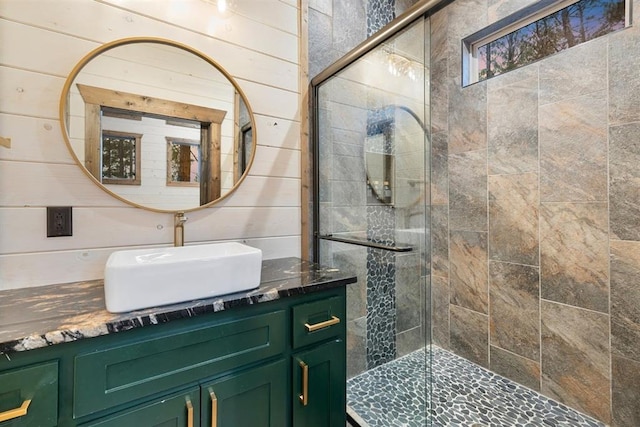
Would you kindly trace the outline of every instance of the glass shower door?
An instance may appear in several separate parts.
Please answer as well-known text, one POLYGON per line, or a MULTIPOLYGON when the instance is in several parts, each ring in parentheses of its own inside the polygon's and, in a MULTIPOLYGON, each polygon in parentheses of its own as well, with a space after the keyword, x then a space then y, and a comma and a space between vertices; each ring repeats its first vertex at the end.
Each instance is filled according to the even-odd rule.
POLYGON ((319 262, 356 271, 359 283, 347 287, 347 389, 348 413, 360 426, 428 426, 429 381, 430 362, 427 350, 430 342, 429 305, 429 194, 428 75, 428 20, 421 18, 410 26, 320 84, 316 88, 316 159, 317 181, 315 202, 317 206, 316 258, 319 262))

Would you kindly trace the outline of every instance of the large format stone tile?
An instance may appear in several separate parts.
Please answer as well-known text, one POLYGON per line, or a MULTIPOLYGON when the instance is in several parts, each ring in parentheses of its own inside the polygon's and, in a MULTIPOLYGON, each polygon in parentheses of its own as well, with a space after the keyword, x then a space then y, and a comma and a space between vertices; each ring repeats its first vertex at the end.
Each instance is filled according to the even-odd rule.
POLYGON ((569 100, 541 106, 539 110, 540 173, 540 201, 607 201, 607 114, 606 91, 600 91, 583 96, 573 98, 569 100))
POLYGON ((513 13, 518 11, 523 8, 535 2, 537 0, 488 0, 488 12, 489 22, 494 22, 501 19, 506 17, 513 13))
POLYGON ((333 1, 331 0, 309 0, 309 9, 314 9, 329 16, 331 16, 333 12, 333 8, 332 5, 333 1))
POLYGON ((540 226, 541 276, 541 292, 542 298, 607 313, 609 308, 609 296, 608 223, 606 203, 550 203, 541 205, 540 226))
POLYGON ((488 288, 487 253, 487 234, 483 232, 461 231, 451 231, 450 240, 450 302, 456 305, 487 314, 489 298, 488 288))
POLYGON ((534 172, 538 170, 538 90, 537 64, 516 70, 488 81, 488 156, 489 174, 511 174, 527 172, 534 172), (515 81, 509 85, 504 83, 515 81))
POLYGON ((310 9, 308 19, 308 38, 309 60, 309 77, 312 78, 333 62, 332 42, 331 37, 326 36, 332 33, 332 21, 330 16, 314 9, 310 9))
POLYGON ((355 132, 360 132, 366 128, 367 118, 367 111, 365 108, 356 106, 349 105, 337 102, 331 102, 329 114, 332 128, 355 132))
POLYGON ((607 81, 607 39, 603 37, 568 49, 546 58, 540 62, 540 105, 566 100, 598 91, 606 87, 607 81))
POLYGON ((449 8, 444 8, 439 10, 430 17, 430 35, 431 55, 432 61, 436 61, 440 59, 446 59, 449 54, 447 41, 449 21, 449 8))
POLYGON ((512 353, 491 345, 490 348, 490 369, 498 374, 508 378, 534 390, 540 391, 540 366, 538 362, 527 359, 512 353))
POLYGON ((347 207, 333 207, 331 205, 331 228, 322 230, 321 233, 326 234, 341 232, 358 232, 366 230, 367 223, 365 206, 358 207, 345 206, 347 207))
POLYGON ((336 181, 356 181, 361 185, 363 192, 366 189, 365 184, 366 180, 365 165, 364 158, 332 155, 333 161, 332 179, 336 181))
POLYGON ((418 0, 395 0, 395 15, 398 16, 405 12, 408 9, 418 2, 418 0))
POLYGON ((366 266, 367 254, 366 248, 337 242, 322 241, 330 244, 332 253, 331 264, 337 268, 355 273, 357 277, 357 282, 347 287, 346 286, 347 302, 347 320, 350 321, 367 315, 367 270, 366 266))
POLYGON ((368 92, 373 89, 366 84, 343 77, 337 77, 329 80, 323 84, 323 90, 325 85, 327 86, 325 90, 326 98, 331 100, 332 102, 349 106, 361 108, 368 108, 366 101, 365 102, 368 92))
POLYGON ((490 259, 523 264, 534 265, 539 265, 538 254, 539 250, 538 225, 539 210, 538 173, 528 173, 526 174, 489 176, 489 220, 490 226, 489 241, 490 259))
POLYGON ((449 95, 448 58, 448 42, 447 38, 448 16, 448 9, 444 8, 437 12, 430 18, 431 22, 430 35, 431 43, 430 90, 430 109, 431 131, 433 135, 442 132, 448 133, 449 108, 448 99, 449 95))
POLYGON ((613 353, 640 362, 640 242, 620 241, 611 241, 610 247, 611 259, 611 341, 613 353))
POLYGON ((541 311, 542 319, 542 377, 541 392, 574 408, 608 423, 611 419, 609 324, 607 315, 551 302, 542 301, 541 311))
POLYGON ((615 427, 635 427, 640 426, 640 363, 636 361, 630 360, 613 354, 612 359, 612 405, 614 424, 615 427))
POLYGON ((423 327, 419 326, 414 328, 398 333, 396 337, 397 347, 397 357, 401 357, 413 352, 421 348, 424 348, 427 340, 423 327))
POLYGON ((451 335, 450 340, 451 350, 457 354, 477 364, 488 368, 488 316, 474 311, 459 307, 455 305, 450 305, 450 321, 451 335))
POLYGON ((447 204, 449 199, 448 188, 448 135, 442 132, 432 135, 431 160, 431 205, 440 205, 447 204))
MULTIPOLYGON (((332 197, 331 199, 334 206, 351 207, 363 207, 366 203, 365 193, 366 189, 362 182, 358 181, 333 181, 332 190, 332 197)), ((336 160, 333 164, 338 163, 344 159, 342 157, 340 160, 336 160)))
POLYGON ((448 67, 448 59, 445 57, 438 59, 434 59, 432 64, 431 75, 430 99, 431 103, 430 107, 431 129, 433 134, 443 132, 448 133, 449 115, 449 88, 448 67))
POLYGON ((487 188, 486 157, 486 149, 459 154, 449 154, 449 161, 449 221, 451 229, 483 231, 487 231, 487 207, 488 203, 487 188))
POLYGON ((366 22, 367 24, 365 5, 361 0, 343 0, 333 2, 333 17, 332 40, 334 48, 346 53, 361 42, 366 39, 367 35, 366 22))
POLYGON ((450 347, 449 342, 450 327, 449 326, 449 286, 448 279, 442 277, 431 275, 431 303, 430 320, 433 333, 433 343, 438 345, 443 348, 447 349, 450 347))
POLYGON ((346 341, 347 355, 347 378, 351 378, 367 370, 366 345, 366 324, 367 326, 366 317, 356 319, 352 320, 347 323, 347 337, 346 341))
POLYGON ((640 167, 640 122, 610 128, 609 173, 610 216, 612 235, 623 240, 640 240, 640 167))
POLYGON ((458 53, 460 48, 460 39, 465 37, 481 29, 487 25, 487 16, 485 12, 488 7, 488 0, 466 0, 453 2, 447 6, 449 13, 448 29, 450 38, 453 39, 453 43, 458 45, 458 53))
POLYGON ((399 333, 412 329, 421 325, 424 295, 425 295, 423 287, 424 281, 421 277, 421 271, 420 258, 419 254, 396 254, 395 288, 397 317, 396 330, 399 333))
POLYGON ((487 146, 487 89, 486 82, 481 82, 462 88, 458 81, 449 82, 449 153, 461 153, 485 149, 487 146))
POLYGON ((540 334, 539 328, 540 320, 539 281, 539 272, 537 267, 490 261, 490 332, 491 344, 534 361, 539 360, 540 334))
POLYGON ((448 214, 448 205, 433 205, 431 208, 431 247, 432 255, 431 259, 432 273, 435 275, 447 278, 449 277, 449 237, 448 214))
MULTIPOLYGON (((608 52, 609 70, 608 90, 609 94, 609 118, 611 124, 619 124, 640 121, 640 72, 640 55, 636 54, 640 41, 640 31, 637 26, 638 19, 634 19, 634 26, 609 36, 609 48, 608 52)), ((636 16, 640 15, 640 8, 636 0, 632 8, 636 16)))

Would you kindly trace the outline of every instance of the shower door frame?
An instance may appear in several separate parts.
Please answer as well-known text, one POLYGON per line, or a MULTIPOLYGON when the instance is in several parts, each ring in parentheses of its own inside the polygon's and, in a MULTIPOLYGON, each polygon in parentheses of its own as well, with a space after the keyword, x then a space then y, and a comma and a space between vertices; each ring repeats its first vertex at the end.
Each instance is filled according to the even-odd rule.
POLYGON ((312 166, 312 245, 311 261, 319 262, 320 220, 320 206, 319 202, 320 186, 319 161, 320 156, 319 145, 319 121, 316 113, 319 109, 318 100, 318 94, 319 86, 339 72, 346 68, 365 55, 413 24, 420 19, 424 19, 455 0, 428 0, 423 2, 419 2, 367 39, 322 71, 311 80, 309 90, 310 143, 313 161, 312 166))

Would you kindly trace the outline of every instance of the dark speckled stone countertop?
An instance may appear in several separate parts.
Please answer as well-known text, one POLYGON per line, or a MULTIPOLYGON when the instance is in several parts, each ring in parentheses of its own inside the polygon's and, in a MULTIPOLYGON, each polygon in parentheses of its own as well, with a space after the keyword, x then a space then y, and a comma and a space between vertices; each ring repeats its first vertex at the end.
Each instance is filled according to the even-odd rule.
POLYGON ((105 311, 103 281, 91 281, 0 291, 0 354, 6 354, 113 333, 229 309, 342 286, 356 282, 356 277, 348 272, 344 272, 334 268, 327 268, 296 258, 285 258, 263 261, 261 280, 261 285, 255 290, 216 297, 116 314, 105 311))

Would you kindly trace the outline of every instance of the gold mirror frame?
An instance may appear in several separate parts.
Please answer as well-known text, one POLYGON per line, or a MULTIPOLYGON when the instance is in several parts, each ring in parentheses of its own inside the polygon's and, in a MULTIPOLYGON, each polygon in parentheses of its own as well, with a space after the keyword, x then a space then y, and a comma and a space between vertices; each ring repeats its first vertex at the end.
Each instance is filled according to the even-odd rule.
MULTIPOLYGON (((135 207, 155 212, 170 213, 189 212, 209 207, 223 200, 230 195, 234 193, 247 176, 253 164, 257 147, 257 129, 254 115, 246 96, 235 80, 226 70, 210 57, 184 44, 166 39, 151 37, 132 37, 112 41, 104 44, 93 50, 83 57, 75 66, 67 78, 62 90, 59 106, 59 117, 62 135, 68 149, 77 165, 81 168, 85 175, 104 191, 113 197, 135 207), (98 56, 116 47, 139 43, 151 43, 169 46, 181 49, 205 61, 223 75, 231 84, 246 107, 251 125, 253 147, 246 168, 238 179, 228 191, 210 202, 190 208, 172 209, 162 209, 137 203, 126 198, 109 189, 92 174, 78 157, 71 142, 67 125, 68 103, 70 89, 74 81, 85 66, 98 56)), ((239 136, 234 135, 234 140, 239 136)), ((238 144, 243 143, 238 140, 238 144)))

